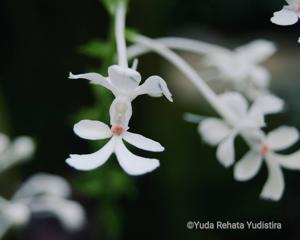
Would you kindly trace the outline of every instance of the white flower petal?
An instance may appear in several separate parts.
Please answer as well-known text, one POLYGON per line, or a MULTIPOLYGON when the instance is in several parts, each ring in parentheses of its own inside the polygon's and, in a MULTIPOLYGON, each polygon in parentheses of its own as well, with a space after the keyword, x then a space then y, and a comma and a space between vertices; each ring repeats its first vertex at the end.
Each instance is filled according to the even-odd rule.
POLYGON ((22 223, 20 222, 16 222, 13 220, 15 220, 14 216, 15 214, 10 210, 12 210, 11 206, 12 204, 4 198, 0 197, 0 239, 4 238, 3 237, 9 229, 10 228, 15 226, 15 223, 22 223))
POLYGON ((158 160, 156 159, 145 158, 137 156, 133 154, 128 150, 120 138, 118 141, 116 144, 116 148, 115 152, 120 165, 124 170, 126 172, 130 175, 140 175, 145 174, 152 171, 158 167, 160 165, 158 160))
POLYGON ((264 61, 274 54, 276 50, 276 48, 273 42, 266 40, 259 39, 242 46, 235 49, 239 56, 249 62, 254 63, 259 63, 264 61))
POLYGON ((255 67, 254 66, 250 72, 249 71, 249 76, 251 81, 255 87, 261 90, 267 90, 268 87, 270 82, 271 76, 270 72, 266 69, 262 67, 256 66, 255 67))
POLYGON ((123 139, 134 146, 141 149, 148 151, 159 152, 164 151, 164 147, 159 143, 155 141, 145 137, 139 134, 132 133, 127 131, 123 135, 123 139))
POLYGON ((25 160, 26 160, 31 157, 35 150, 35 144, 31 137, 22 136, 21 137, 17 137, 12 143, 12 151, 15 159, 19 159, 20 161, 25 160))
POLYGON ((235 135, 231 135, 222 141, 219 145, 217 149, 217 158, 220 163, 225 167, 227 168, 231 166, 234 163, 235 155, 234 143, 235 135))
POLYGON ((27 160, 31 157, 34 152, 35 148, 35 145, 32 139, 28 137, 17 137, 13 142, 9 144, 5 150, 1 153, 0 158, 0 172, 2 172, 15 165, 19 163, 23 162, 27 160))
POLYGON ((41 195, 45 194, 63 197, 68 197, 71 193, 71 189, 69 185, 65 179, 59 176, 54 175, 45 173, 39 173, 30 177, 19 189, 14 195, 13 199, 29 198, 34 196, 37 195, 41 195))
POLYGON ((29 222, 31 216, 31 212, 27 204, 16 202, 8 202, 8 203, 4 211, 5 218, 13 225, 19 227, 23 226, 29 222))
POLYGON ((106 145, 104 145, 101 149, 94 153, 90 154, 82 155, 78 155, 72 154, 66 161, 70 166, 78 170, 82 170, 86 171, 88 170, 92 170, 103 165, 114 151, 115 147, 115 137, 112 137, 106 145))
POLYGON ((173 102, 172 95, 168 88, 167 84, 166 83, 161 77, 157 76, 151 76, 141 85, 135 90, 133 98, 143 94, 147 94, 153 97, 160 97, 163 95, 171 102, 173 102))
POLYGON ((131 91, 138 87, 140 83, 141 79, 141 75, 136 71, 132 69, 128 68, 123 68, 117 65, 114 65, 109 67, 108 71, 109 75, 109 78, 113 86, 119 91, 131 91))
POLYGON ((282 171, 279 165, 275 160, 268 156, 267 157, 266 162, 268 170, 268 177, 266 183, 264 184, 263 189, 260 195, 261 198, 277 201, 281 199, 285 186, 284 179, 282 171))
POLYGON ((101 75, 97 73, 91 73, 81 74, 75 75, 71 73, 69 73, 69 79, 85 79, 90 81, 90 83, 100 85, 106 88, 111 91, 113 90, 112 86, 108 78, 104 77, 101 75))
POLYGON ((240 93, 234 92, 230 92, 226 93, 219 95, 221 101, 223 101, 232 111, 235 114, 239 117, 245 117, 248 109, 248 105, 247 101, 240 93))
POLYGON ((9 140, 8 136, 7 136, 4 134, 0 133, 0 154, 4 151, 6 150, 9 145, 10 140, 9 140))
POLYGON ((238 181, 246 181, 254 177, 257 173, 261 167, 262 162, 262 158, 258 151, 252 150, 250 150, 249 152, 244 155, 242 159, 235 164, 234 169, 234 178, 238 181))
POLYGON ((271 22, 278 25, 284 26, 291 25, 295 24, 298 20, 298 17, 295 11, 288 9, 284 7, 283 9, 279 11, 274 13, 273 17, 271 18, 271 22))
POLYGON ((81 120, 81 121, 76 124, 75 124, 73 129, 76 134, 80 137, 84 139, 93 140, 97 140, 110 138, 112 134, 110 128, 105 124, 99 121, 87 120, 81 120))
POLYGON ((277 113, 283 110, 284 106, 284 104, 283 100, 274 95, 266 94, 267 95, 258 96, 260 97, 256 98, 253 104, 256 107, 260 108, 264 114, 268 114, 277 113))
POLYGON ((248 128, 260 128, 265 126, 266 125, 264 117, 264 115, 261 109, 254 105, 252 105, 248 112, 247 117, 247 118, 243 120, 245 122, 241 124, 245 129, 248 128))
POLYGON ((291 154, 287 155, 278 154, 274 153, 270 153, 272 157, 272 158, 276 159, 277 162, 283 167, 290 170, 300 170, 300 150, 297 151, 291 154))
POLYGON ((85 214, 83 208, 79 204, 74 201, 54 197, 50 196, 45 196, 38 198, 32 202, 31 207, 32 212, 36 215, 40 214, 44 216, 45 214, 53 216, 57 218, 61 223, 64 228, 69 231, 73 231, 80 230, 83 226, 85 222, 85 214))
POLYGON ((270 149, 277 151, 283 150, 291 146, 298 141, 299 137, 299 133, 297 129, 293 127, 283 126, 280 127, 274 130, 267 134, 266 140, 266 144, 268 145, 270 149))
POLYGON ((231 130, 231 129, 228 124, 227 124, 222 120, 215 118, 208 118, 202 121, 201 121, 198 127, 198 130, 203 139, 206 143, 211 145, 214 146, 218 144, 226 137, 230 134, 231 130))
POLYGON ((11 223, 7 221, 7 220, 0 212, 0 239, 2 239, 5 234, 9 229, 11 227, 11 223))

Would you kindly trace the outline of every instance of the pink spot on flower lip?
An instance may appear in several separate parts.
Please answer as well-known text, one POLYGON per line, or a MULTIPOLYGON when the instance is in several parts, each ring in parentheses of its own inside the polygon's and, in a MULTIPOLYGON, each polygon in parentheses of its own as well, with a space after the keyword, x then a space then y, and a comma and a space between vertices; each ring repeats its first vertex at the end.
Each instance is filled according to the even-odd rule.
POLYGON ((125 128, 123 126, 119 125, 114 125, 116 126, 112 126, 111 130, 113 135, 121 135, 125 130, 125 128))
POLYGON ((269 148, 266 144, 262 144, 260 149, 260 153, 263 157, 264 156, 268 153, 269 149, 269 148))
POLYGON ((297 11, 300 12, 300 4, 298 4, 297 7, 297 11))

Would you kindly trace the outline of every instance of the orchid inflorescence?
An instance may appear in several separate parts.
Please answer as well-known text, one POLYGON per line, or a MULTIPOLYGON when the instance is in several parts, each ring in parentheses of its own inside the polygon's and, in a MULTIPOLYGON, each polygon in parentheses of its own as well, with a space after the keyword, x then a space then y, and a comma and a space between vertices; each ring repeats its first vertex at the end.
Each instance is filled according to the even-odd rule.
MULTIPOLYGON (((280 11, 274 12, 274 14, 272 18, 271 17, 271 22, 277 25, 284 26, 288 26, 297 23, 300 17, 300 0, 286 0, 287 4, 288 5, 284 5, 283 7, 280 11)), ((300 43, 300 38, 298 38, 298 42, 300 43)))
MULTIPOLYGON (((124 1, 119 0, 116 9, 116 19, 115 30, 118 54, 118 65, 110 66, 108 70, 108 78, 96 73, 91 73, 75 75, 70 73, 69 79, 82 78, 109 89, 115 97, 109 110, 111 127, 101 122, 93 120, 82 120, 74 126, 74 132, 81 138, 92 140, 109 139, 105 146, 93 154, 83 155, 71 155, 66 161, 69 165, 79 170, 92 170, 104 164, 114 152, 121 167, 130 175, 138 175, 147 173, 159 167, 159 161, 155 159, 142 158, 131 153, 126 147, 123 141, 127 142, 141 149, 156 152, 165 150, 159 143, 134 133, 129 132, 129 122, 132 115, 132 107, 131 103, 138 95, 145 94, 156 97, 164 95, 168 100, 172 101, 171 94, 165 81, 158 76, 151 76, 140 86, 141 76, 136 70, 136 63, 132 68, 128 68, 128 60, 136 58, 148 52, 153 51, 165 58, 176 67, 190 80, 221 117, 198 117, 198 132, 206 143, 217 147, 216 155, 219 162, 226 168, 234 166, 234 178, 238 181, 244 181, 249 180, 257 174, 264 161, 268 170, 268 177, 260 196, 263 198, 277 201, 281 198, 284 190, 284 180, 281 168, 300 170, 300 151, 287 155, 276 153, 289 147, 298 141, 299 135, 297 128, 282 126, 268 133, 264 133, 263 129, 267 126, 265 116, 269 114, 276 114, 284 109, 284 101, 272 93, 269 89, 271 75, 269 71, 260 64, 274 54, 276 50, 275 45, 270 41, 260 39, 232 50, 219 46, 195 40, 173 37, 153 39, 134 33, 128 34, 128 40, 135 44, 126 49, 125 33, 124 35, 126 9, 124 1), (198 54, 205 66, 214 68, 216 74, 213 80, 230 83, 231 91, 217 94, 192 66, 173 50, 186 51, 198 54), (236 136, 241 136, 249 146, 249 150, 239 161, 235 162, 235 140, 236 136)), ((294 23, 298 20, 300 5, 298 0, 292 0, 279 12, 275 13, 271 21, 277 24, 286 25, 294 23)))
MULTIPOLYGON (((36 173, 26 180, 12 196, 9 200, 1 196, 0 197, 0 240, 10 228, 20 228, 26 226, 33 217, 37 218, 51 217, 55 217, 67 231, 76 231, 82 228, 85 222, 85 214, 81 205, 75 201, 68 199, 71 194, 71 187, 63 177, 45 173, 36 173)), ((35 144, 31 137, 24 136, 18 137, 11 142, 6 134, 0 133, 0 172, 2 173, 16 165, 30 159, 35 150, 35 144)))

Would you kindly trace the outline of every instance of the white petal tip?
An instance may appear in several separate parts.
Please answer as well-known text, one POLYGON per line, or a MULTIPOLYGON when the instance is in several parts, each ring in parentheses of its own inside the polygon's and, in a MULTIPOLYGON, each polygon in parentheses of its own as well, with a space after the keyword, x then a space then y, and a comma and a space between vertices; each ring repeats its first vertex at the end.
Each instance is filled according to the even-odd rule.
POLYGON ((163 93, 163 94, 167 99, 168 101, 173 102, 173 98, 171 94, 169 93, 163 93))
POLYGON ((150 173, 151 172, 158 168, 160 165, 160 164, 159 160, 155 159, 151 159, 152 163, 152 167, 148 166, 147 170, 141 171, 134 171, 126 170, 124 169, 125 172, 129 175, 134 176, 138 176, 150 173))
POLYGON ((243 174, 235 170, 234 171, 234 178, 236 181, 243 182, 250 180, 251 177, 245 176, 245 174, 243 174))
POLYGON ((272 195, 261 193, 260 196, 261 199, 269 201, 278 201, 282 198, 282 194, 278 195, 272 195))
POLYGON ((287 23, 277 19, 277 17, 273 17, 269 20, 274 24, 280 26, 289 26, 295 24, 293 23, 287 23))
POLYGON ((163 152, 165 149, 161 144, 157 142, 156 147, 156 148, 152 150, 156 150, 153 152, 163 152))
POLYGON ((88 166, 85 162, 80 159, 80 155, 76 155, 72 154, 67 160, 66 158, 66 163, 70 166, 77 170, 79 170, 86 171, 95 169, 97 167, 92 167, 88 166))
POLYGON ((233 164, 233 162, 228 163, 230 162, 222 162, 222 165, 226 168, 230 168, 233 164))
POLYGON ((78 77, 71 72, 69 72, 69 74, 68 78, 71 79, 78 79, 78 77))
POLYGON ((286 26, 292 25, 296 23, 297 23, 298 19, 298 15, 296 11, 288 9, 284 7, 283 9, 277 12, 274 12, 274 14, 272 18, 270 19, 272 23, 277 24, 275 25, 286 26))

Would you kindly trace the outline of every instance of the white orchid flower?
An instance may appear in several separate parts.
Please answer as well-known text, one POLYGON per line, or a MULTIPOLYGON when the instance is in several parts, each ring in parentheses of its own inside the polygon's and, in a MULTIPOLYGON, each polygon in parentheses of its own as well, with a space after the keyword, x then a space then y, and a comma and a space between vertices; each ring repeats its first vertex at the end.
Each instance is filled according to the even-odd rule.
POLYGON ((163 79, 158 76, 152 76, 147 79, 143 84, 139 86, 141 79, 141 75, 136 71, 130 68, 124 68, 117 65, 114 65, 108 68, 108 77, 105 77, 99 74, 95 73, 91 73, 75 75, 74 76, 71 72, 69 78, 72 79, 77 79, 81 78, 89 80, 91 83, 101 85, 110 90, 114 94, 115 98, 110 108, 111 121, 111 125, 118 125, 121 123, 127 126, 132 114, 132 108, 131 103, 136 97, 140 95, 147 94, 153 97, 159 97, 163 95, 170 101, 172 102, 172 96, 168 88, 166 83, 163 79), (120 119, 117 112, 122 112, 121 114, 124 119, 120 119))
POLYGON ((285 26, 292 25, 298 22, 298 20, 300 16, 300 0, 287 0, 285 1, 289 4, 288 5, 284 5, 282 9, 279 11, 275 12, 272 18, 271 17, 271 22, 278 25, 285 26))
POLYGON ((261 198, 275 200, 275 201, 279 200, 282 196, 285 186, 283 175, 281 167, 292 170, 300 170, 300 150, 290 155, 284 155, 276 153, 276 151, 281 151, 291 146, 299 140, 299 134, 296 128, 286 126, 282 126, 265 135, 259 134, 255 136, 251 150, 239 161, 237 163, 234 168, 234 178, 239 181, 246 181, 254 177, 258 172, 261 167, 264 158, 268 169, 268 177, 266 182, 260 195, 261 198))
POLYGON ((235 156, 234 145, 234 141, 237 135, 242 133, 247 130, 252 129, 259 129, 265 125, 264 119, 264 115, 267 114, 278 112, 283 109, 283 102, 277 97, 270 95, 261 96, 249 107, 245 98, 238 93, 234 92, 232 93, 226 93, 219 96, 220 100, 224 103, 239 120, 239 124, 235 126, 230 126, 228 123, 221 119, 215 118, 207 118, 201 121, 198 127, 199 132, 205 142, 213 146, 217 146, 217 159, 223 166, 230 167, 234 162, 235 156))
POLYGON ((0 173, 15 165, 19 163, 27 160, 31 157, 35 150, 35 145, 32 139, 29 137, 24 136, 18 137, 12 141, 10 141, 8 137, 4 134, 0 133, 0 173))
POLYGON ((57 218, 65 229, 69 231, 75 231, 81 228, 85 222, 85 215, 82 207, 77 202, 67 199, 71 192, 69 184, 61 177, 48 174, 41 173, 33 176, 23 184, 19 190, 15 194, 10 201, 0 198, 0 239, 9 228, 25 226, 29 222, 32 215, 38 217, 53 216, 57 218))
POLYGON ((218 71, 219 75, 215 78, 230 83, 235 90, 244 93, 249 99, 254 99, 258 96, 268 92, 268 88, 271 76, 270 72, 266 68, 259 65, 261 63, 266 60, 275 53, 276 49, 275 45, 271 42, 266 40, 256 40, 246 45, 238 47, 232 51, 226 50, 213 51, 205 57, 204 61, 208 66, 215 67, 218 71))
POLYGON ((109 126, 99 121, 86 120, 82 120, 74 126, 74 131, 79 137, 90 140, 110 139, 106 144, 106 145, 96 152, 91 154, 83 155, 75 155, 73 154, 65 161, 71 166, 79 170, 92 170, 104 164, 108 159, 112 153, 115 153, 121 167, 130 175, 140 175, 155 170, 159 165, 159 161, 156 159, 152 159, 140 157, 133 154, 127 149, 123 141, 124 140, 138 148, 148 151, 156 152, 160 152, 164 150, 160 143, 156 142, 141 135, 129 132, 127 126, 123 125, 114 125, 110 130, 109 126))

